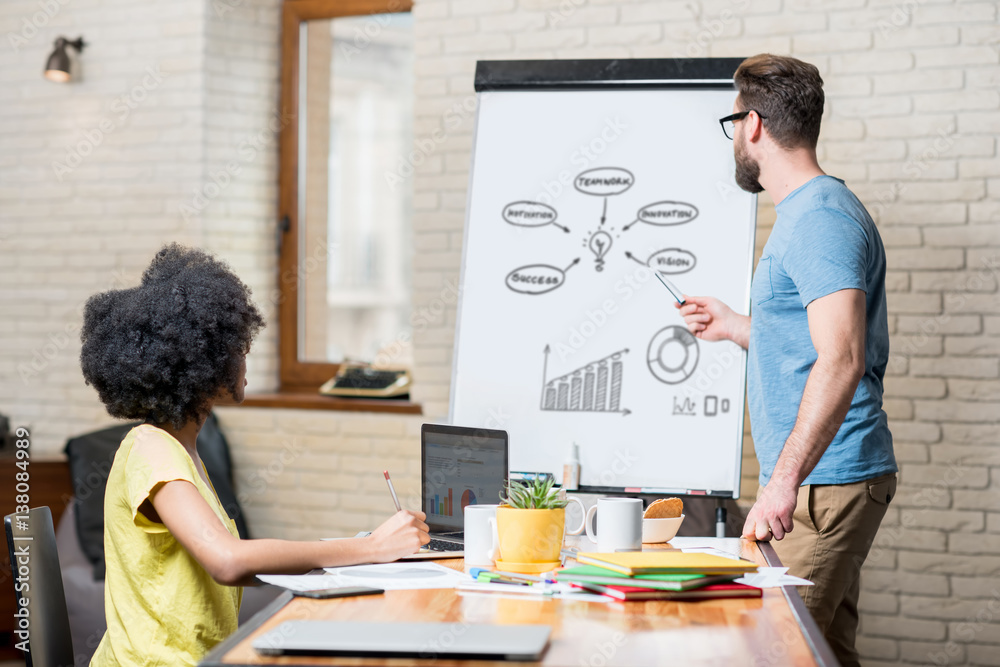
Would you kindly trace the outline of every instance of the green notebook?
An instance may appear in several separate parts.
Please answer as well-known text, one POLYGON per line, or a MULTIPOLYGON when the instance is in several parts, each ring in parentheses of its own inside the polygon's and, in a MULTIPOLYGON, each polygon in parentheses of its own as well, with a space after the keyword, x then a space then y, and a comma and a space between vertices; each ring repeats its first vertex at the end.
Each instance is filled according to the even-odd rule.
POLYGON ((557 571, 556 576, 557 581, 562 581, 609 585, 628 586, 660 590, 681 591, 696 589, 708 585, 728 582, 742 575, 658 574, 629 576, 601 567, 589 565, 582 565, 557 571))

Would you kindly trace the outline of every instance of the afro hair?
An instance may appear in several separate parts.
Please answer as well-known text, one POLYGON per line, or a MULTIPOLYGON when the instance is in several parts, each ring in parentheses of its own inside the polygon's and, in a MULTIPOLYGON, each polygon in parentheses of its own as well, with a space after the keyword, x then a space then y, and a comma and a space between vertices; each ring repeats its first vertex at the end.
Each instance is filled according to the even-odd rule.
POLYGON ((224 263, 202 251, 171 243, 160 250, 144 273, 139 287, 103 292, 91 297, 86 304, 82 332, 81 366, 86 382, 95 387, 110 416, 126 419, 139 419, 155 424, 169 424, 179 429, 192 420, 201 421, 207 417, 214 399, 226 392, 236 398, 244 357, 265 321, 251 299, 251 291, 224 263))

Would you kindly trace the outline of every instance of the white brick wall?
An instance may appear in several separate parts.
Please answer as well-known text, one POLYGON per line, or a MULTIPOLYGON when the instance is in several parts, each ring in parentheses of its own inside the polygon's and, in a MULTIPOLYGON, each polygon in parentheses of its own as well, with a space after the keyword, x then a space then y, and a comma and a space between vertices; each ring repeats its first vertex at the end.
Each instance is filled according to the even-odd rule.
POLYGON ((199 224, 185 226, 172 204, 197 183, 204 154, 204 106, 200 95, 204 74, 205 36, 191 26, 201 16, 201 0, 182 0, 165 9, 153 3, 49 3, 59 9, 50 18, 35 1, 0 3, 0 79, 0 308, 4 314, 3 344, 0 348, 0 406, 20 424, 30 425, 39 450, 58 450, 66 436, 107 420, 94 392, 83 384, 78 362, 81 309, 88 296, 102 289, 134 283, 157 247, 168 237, 197 242, 203 231, 199 224), (83 37, 87 42, 72 84, 59 85, 42 79, 42 70, 56 36, 83 37))
MULTIPOLYGON (((279 0, 177 0, 166 5, 149 0, 113 1, 53 0, 45 5, 22 0, 0 3, 0 165, 0 304, 5 314, 0 351, 0 409, 31 428, 38 451, 59 451, 67 436, 108 421, 94 391, 84 385, 78 364, 81 315, 85 300, 95 292, 136 283, 153 254, 163 243, 174 240, 206 246, 227 259, 254 290, 269 319, 274 314, 276 186, 276 140, 268 125, 277 112, 279 0), (87 43, 70 85, 44 81, 41 72, 56 36, 82 36, 87 43), (258 139, 252 151, 241 149, 247 139, 258 139)), ((275 329, 266 330, 249 365, 249 379, 260 388, 276 385, 275 329)))
MULTIPOLYGON (((389 466, 407 505, 416 507, 418 423, 446 416, 472 124, 472 76, 476 58, 550 58, 742 56, 764 51, 793 54, 817 64, 826 80, 828 107, 819 149, 824 167, 847 180, 875 215, 888 250, 892 355, 885 395, 902 471, 900 492, 879 535, 863 581, 861 650, 867 664, 1000 664, 1000 435, 1000 303, 996 284, 1000 249, 1000 30, 996 3, 925 0, 694 0, 417 0, 416 140, 425 140, 439 127, 445 136, 412 178, 417 254, 413 278, 416 398, 424 403, 424 418, 235 408, 219 411, 233 447, 238 489, 255 534, 306 538, 350 534, 387 516, 392 509, 378 471, 389 466)), ((173 238, 206 245, 230 260, 273 320, 275 144, 264 141, 253 159, 240 162, 240 142, 265 129, 277 106, 278 0, 222 0, 229 13, 199 0, 70 0, 15 51, 8 38, 39 10, 34 0, 0 2, 0 289, 0 410, 33 427, 38 449, 57 451, 67 436, 107 422, 92 390, 83 384, 77 364, 79 309, 87 295, 120 282, 132 283, 158 245, 173 238), (86 37, 82 81, 62 87, 41 80, 40 70, 56 35, 86 37), (197 215, 187 220, 179 208, 234 158, 241 170, 197 215), (51 168, 108 117, 115 126, 72 173, 59 180, 51 168), (110 105, 142 82, 147 65, 158 65, 164 78, 120 123, 110 105)), ((274 326, 264 333, 251 357, 250 382, 259 390, 276 384, 274 326)), ((744 496, 752 496, 757 469, 748 437, 744 455, 744 496)), ((758 252, 773 224, 774 209, 761 197, 758 252)))

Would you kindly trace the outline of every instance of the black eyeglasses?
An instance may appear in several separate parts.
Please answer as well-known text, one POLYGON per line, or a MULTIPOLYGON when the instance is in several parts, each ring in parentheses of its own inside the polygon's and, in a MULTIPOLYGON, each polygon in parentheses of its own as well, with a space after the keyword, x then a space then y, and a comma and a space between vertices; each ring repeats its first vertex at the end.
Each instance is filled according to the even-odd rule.
POLYGON ((735 121, 741 120, 748 116, 751 111, 756 112, 762 120, 768 118, 755 111, 751 109, 733 114, 720 119, 719 122, 727 139, 734 140, 734 133, 735 121))

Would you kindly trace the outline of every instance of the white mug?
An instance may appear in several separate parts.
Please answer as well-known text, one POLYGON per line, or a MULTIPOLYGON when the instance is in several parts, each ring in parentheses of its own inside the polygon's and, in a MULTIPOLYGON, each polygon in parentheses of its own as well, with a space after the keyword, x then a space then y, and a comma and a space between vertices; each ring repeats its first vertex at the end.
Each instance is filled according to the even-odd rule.
POLYGON ((492 567, 498 556, 499 546, 496 529, 496 504, 477 504, 466 506, 464 510, 464 556, 466 565, 492 567))
POLYGON ((597 545, 597 552, 608 553, 624 550, 642 550, 642 522, 643 504, 641 499, 633 498, 600 498, 596 505, 592 506, 587 513, 584 522, 588 538, 597 545), (599 511, 601 517, 599 534, 595 535, 592 521, 599 511))
POLYGON ((580 508, 582 520, 578 528, 571 530, 566 528, 565 533, 568 535, 579 535, 584 532, 586 521, 587 512, 586 507, 583 502, 579 498, 567 496, 566 500, 570 502, 574 502, 578 504, 580 508))

